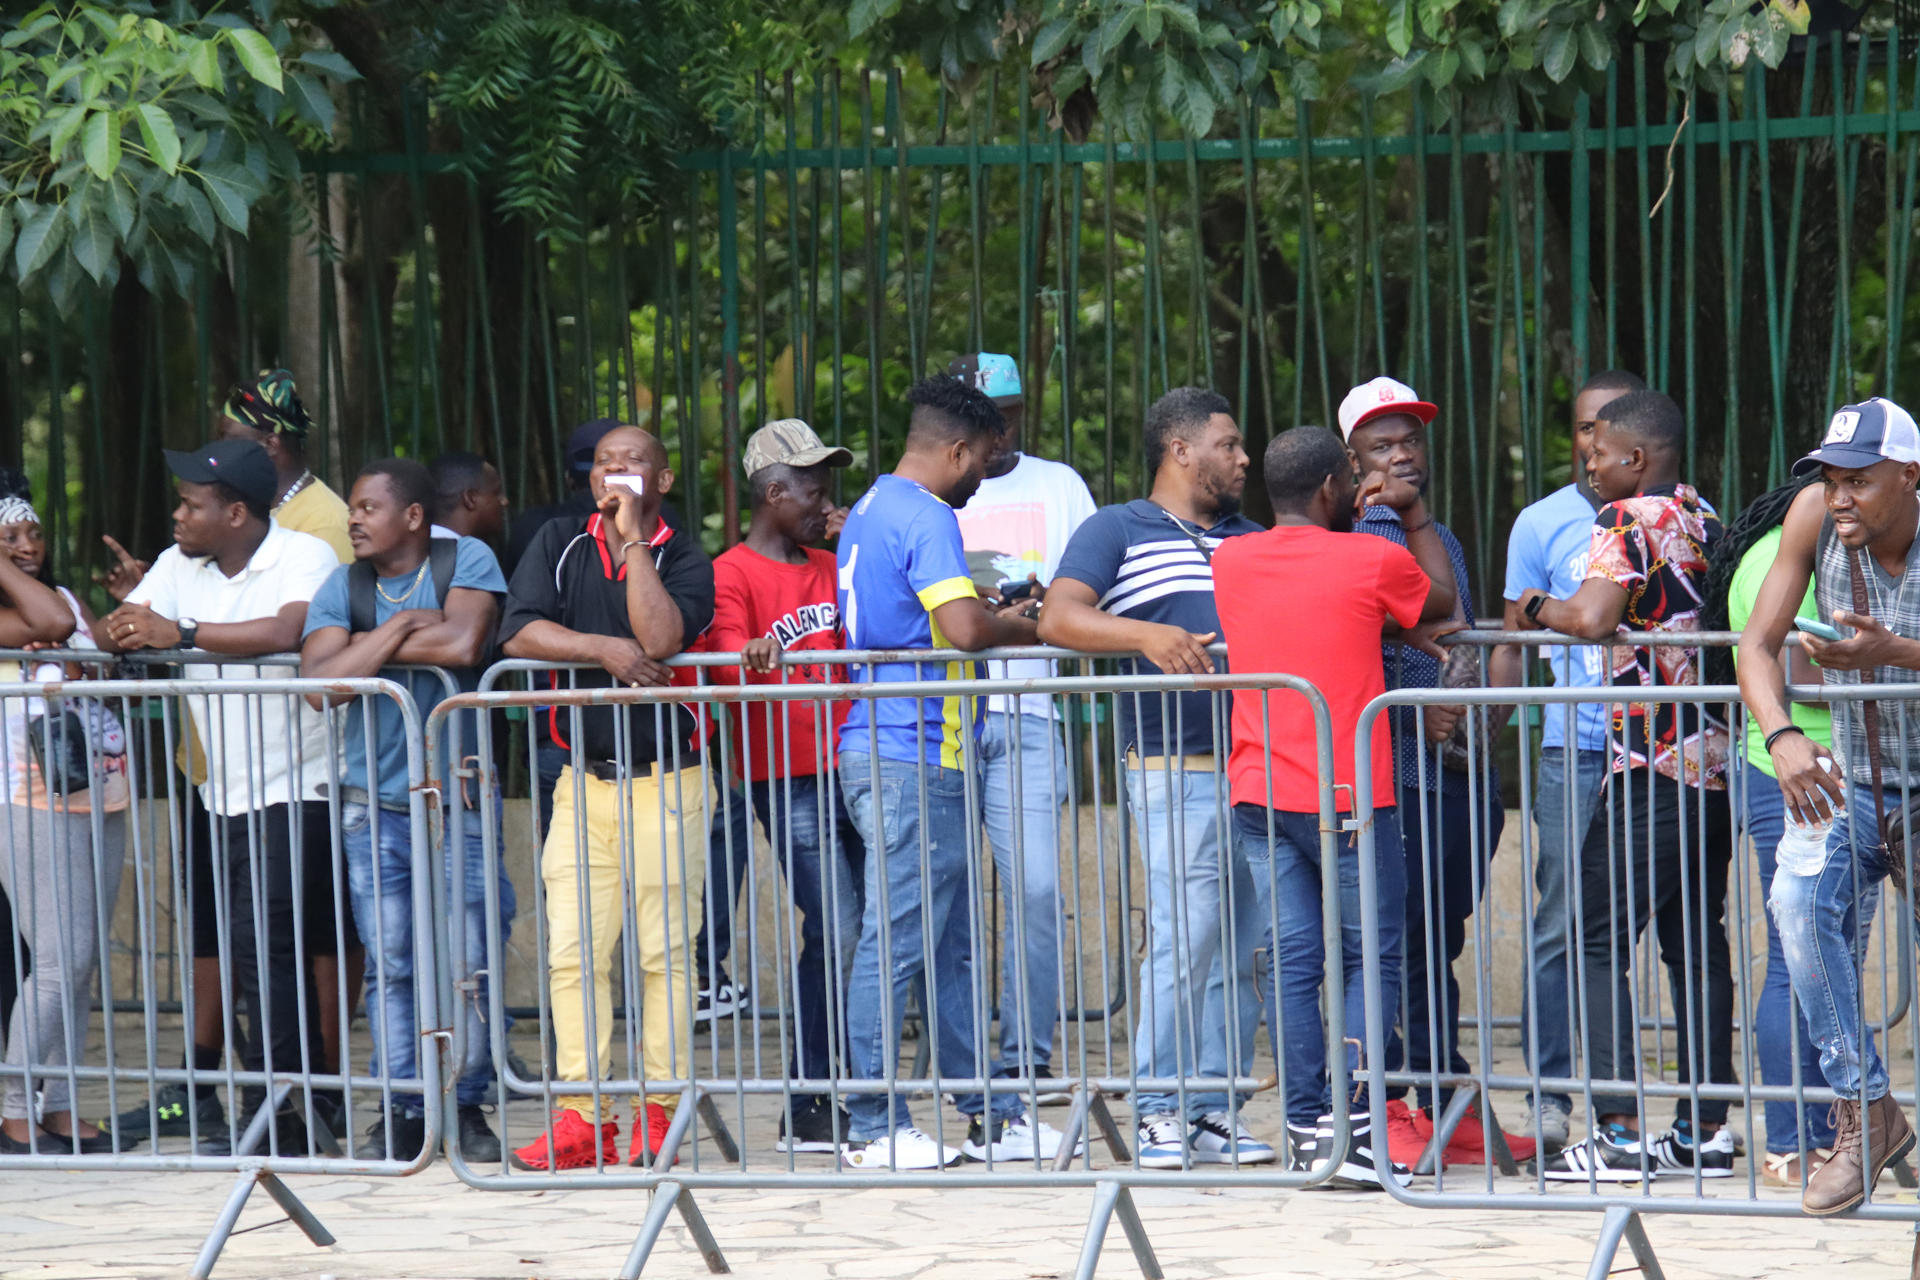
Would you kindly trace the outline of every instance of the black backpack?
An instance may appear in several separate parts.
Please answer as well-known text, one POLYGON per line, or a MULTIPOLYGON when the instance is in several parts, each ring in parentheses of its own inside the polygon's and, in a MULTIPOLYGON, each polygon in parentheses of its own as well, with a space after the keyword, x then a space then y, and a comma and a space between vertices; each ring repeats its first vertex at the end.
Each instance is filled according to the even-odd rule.
MULTIPOLYGON (((348 588, 350 621, 349 631, 356 634, 374 629, 376 625, 376 572, 371 561, 357 560, 349 568, 348 588)), ((455 539, 434 537, 430 541, 429 564, 436 595, 437 607, 444 609, 450 591, 456 563, 458 543, 455 539)))

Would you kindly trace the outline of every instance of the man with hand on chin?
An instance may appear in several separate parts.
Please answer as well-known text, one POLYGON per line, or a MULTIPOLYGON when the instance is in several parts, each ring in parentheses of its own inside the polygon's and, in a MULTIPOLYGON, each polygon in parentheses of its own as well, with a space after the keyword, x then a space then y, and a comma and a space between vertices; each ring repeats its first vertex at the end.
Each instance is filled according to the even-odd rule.
POLYGON ((1908 840, 1887 841, 1886 815, 1900 812, 1905 792, 1920 784, 1920 742, 1901 704, 1833 699, 1833 739, 1840 761, 1813 741, 1789 719, 1782 646, 1811 579, 1822 618, 1853 633, 1835 642, 1808 635, 1803 640, 1826 685, 1920 684, 1920 557, 1913 554, 1920 521, 1920 430, 1902 407, 1878 397, 1837 411, 1819 447, 1793 466, 1798 475, 1819 468, 1824 483, 1799 494, 1785 518, 1779 552, 1761 588, 1740 643, 1739 679, 1744 702, 1761 731, 1793 820, 1827 831, 1823 855, 1808 862, 1778 862, 1770 898, 1795 994, 1821 1053, 1820 1069, 1837 1096, 1835 1155, 1810 1177, 1802 1198, 1805 1212, 1823 1216, 1847 1211, 1860 1204, 1884 1168, 1910 1150, 1916 1140, 1907 1115, 1891 1094, 1888 1072, 1859 1016, 1864 950, 1885 875, 1897 869, 1912 883, 1908 840))
MULTIPOLYGON (((1729 742, 1726 727, 1702 704, 1634 704, 1625 690, 1697 685, 1697 648, 1615 646, 1611 652, 1611 684, 1624 701, 1614 703, 1610 774, 1584 841, 1580 860, 1588 1072, 1594 1080, 1632 1080, 1641 1068, 1639 1009, 1631 968, 1639 937, 1655 921, 1673 992, 1679 1082, 1734 1084, 1731 961, 1724 915, 1733 839, 1725 775, 1729 742)), ((1679 474, 1687 433, 1679 407, 1663 393, 1642 389, 1610 401, 1595 429, 1587 469, 1602 504, 1595 516, 1587 578, 1569 600, 1529 589, 1518 602, 1528 624, 1598 642, 1619 631, 1697 632, 1711 548, 1722 534, 1721 521, 1679 474)), ((1636 1182, 1655 1176, 1731 1177, 1734 1152, 1725 1099, 1678 1099, 1673 1129, 1650 1144, 1644 1142, 1635 1093, 1594 1092, 1592 1135, 1544 1161, 1544 1178, 1557 1181, 1636 1182)))
MULTIPOLYGON (((688 941, 697 930, 704 886, 707 776, 694 736, 698 721, 685 706, 549 707, 549 736, 571 754, 553 790, 553 817, 540 862, 548 916, 549 978, 559 1079, 598 1080, 612 1068, 612 965, 616 942, 631 927, 642 976, 644 1075, 649 1080, 685 1079, 694 1072, 692 974, 688 941), (630 874, 634 901, 622 902, 622 885, 630 874), (596 1042, 587 1041, 590 1010, 596 1042)), ((513 574, 499 632, 505 654, 554 662, 592 661, 602 669, 574 673, 579 687, 660 686, 672 682, 663 661, 693 645, 714 613, 714 569, 695 538, 676 534, 660 517, 661 502, 675 480, 662 444, 639 427, 620 426, 604 434, 595 446, 589 484, 596 508, 582 523, 552 520, 537 534, 513 574)), ((562 1097, 548 1132, 512 1155, 518 1165, 532 1169, 570 1169, 618 1161, 618 1121, 601 1113, 594 1097, 562 1097)), ((636 1123, 630 1158, 644 1164, 658 1152, 680 1094, 672 1090, 648 1095, 636 1123)))

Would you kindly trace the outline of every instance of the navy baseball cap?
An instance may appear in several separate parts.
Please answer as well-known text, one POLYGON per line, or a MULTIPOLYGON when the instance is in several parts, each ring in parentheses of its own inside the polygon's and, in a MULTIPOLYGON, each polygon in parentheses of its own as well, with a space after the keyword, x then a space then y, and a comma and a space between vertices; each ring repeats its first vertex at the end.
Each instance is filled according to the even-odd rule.
POLYGON ((584 476, 592 470, 595 451, 601 439, 622 424, 615 418, 599 418, 585 423, 575 428, 568 438, 567 448, 570 470, 584 476))
POLYGON ((1804 475, 1823 466, 1862 468, 1884 460, 1902 463, 1920 462, 1920 429, 1907 411, 1888 399, 1876 397, 1860 403, 1842 406, 1832 418, 1818 448, 1794 463, 1791 469, 1794 475, 1804 475))
POLYGON ((263 447, 252 440, 219 439, 194 450, 163 450, 168 469, 181 481, 200 484, 222 483, 250 500, 271 508, 280 491, 275 466, 263 447))

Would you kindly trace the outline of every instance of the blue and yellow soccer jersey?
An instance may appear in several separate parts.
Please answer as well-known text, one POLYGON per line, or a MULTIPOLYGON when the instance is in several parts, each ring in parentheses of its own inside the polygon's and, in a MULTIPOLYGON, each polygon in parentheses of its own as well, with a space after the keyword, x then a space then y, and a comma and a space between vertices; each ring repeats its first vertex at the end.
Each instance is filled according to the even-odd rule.
MULTIPOLYGON (((916 649, 947 647, 949 643, 934 623, 931 611, 950 601, 975 595, 958 523, 952 508, 920 484, 891 474, 881 476, 853 507, 838 541, 838 599, 850 649, 916 649)), ((981 700, 975 697, 857 699, 839 735, 840 751, 958 769, 977 731, 981 700)), ((970 678, 976 664, 957 662, 942 664, 884 663, 850 668, 855 681, 891 682, 970 678)))

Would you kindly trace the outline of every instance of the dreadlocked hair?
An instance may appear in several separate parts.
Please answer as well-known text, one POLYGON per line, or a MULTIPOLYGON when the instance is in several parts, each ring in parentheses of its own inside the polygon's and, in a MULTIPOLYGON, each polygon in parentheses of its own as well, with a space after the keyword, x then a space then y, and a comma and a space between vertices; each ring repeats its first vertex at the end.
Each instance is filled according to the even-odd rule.
MULTIPOLYGON (((1769 533, 1780 526, 1800 492, 1821 479, 1816 470, 1762 494, 1744 508, 1710 553, 1705 583, 1701 626, 1706 631, 1724 631, 1732 628, 1727 603, 1732 581, 1744 556, 1769 533)), ((1723 646, 1705 650, 1706 679, 1712 684, 1732 684, 1735 677, 1731 651, 1723 646)))

